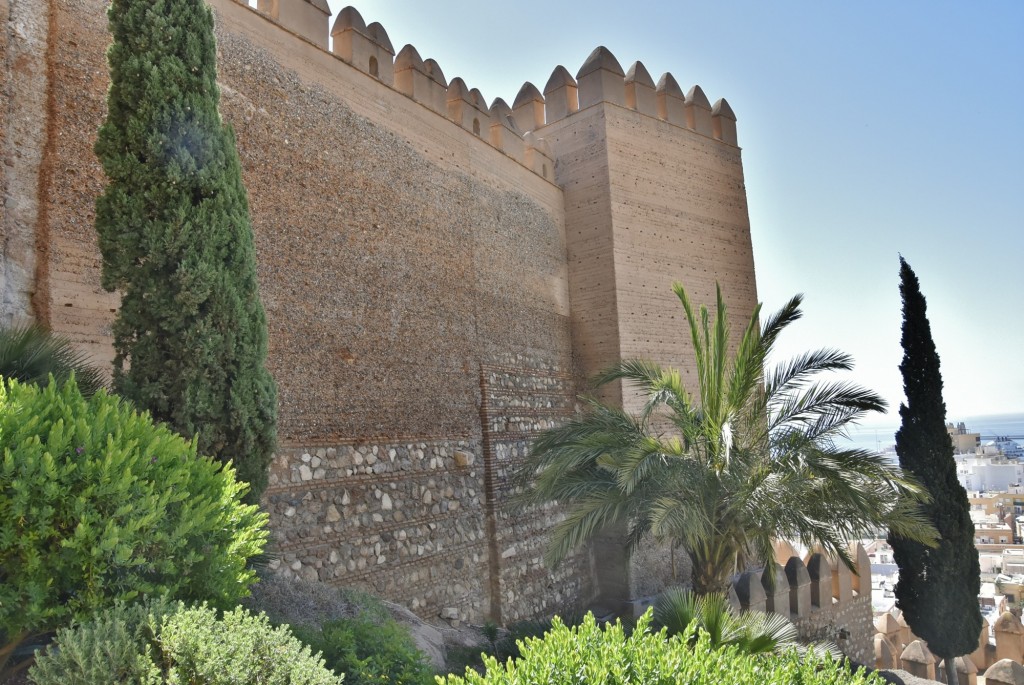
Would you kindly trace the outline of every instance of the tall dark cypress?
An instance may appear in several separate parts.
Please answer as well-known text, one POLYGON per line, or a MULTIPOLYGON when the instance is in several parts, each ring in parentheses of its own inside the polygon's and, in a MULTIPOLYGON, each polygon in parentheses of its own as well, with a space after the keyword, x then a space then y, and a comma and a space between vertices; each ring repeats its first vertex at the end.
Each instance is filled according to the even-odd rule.
POLYGON ((901 256, 901 294, 903 302, 902 344, 904 355, 900 368, 907 402, 900 407, 901 426, 896 435, 896 448, 901 467, 916 476, 930 492, 933 501, 924 505, 926 515, 939 532, 939 547, 931 548, 889 535, 900 576, 895 592, 897 603, 912 631, 926 642, 933 653, 945 659, 947 672, 956 673, 952 668, 955 657, 973 652, 977 645, 982 621, 977 598, 980 588, 980 567, 966 492, 957 479, 952 443, 946 428, 940 364, 926 314, 926 302, 915 273, 901 256))
POLYGON ((251 483, 250 500, 257 500, 265 485, 276 433, 276 390, 264 365, 267 352, 266 320, 258 292, 254 248, 247 198, 232 130, 219 117, 213 15, 203 0, 113 0, 108 13, 113 42, 108 53, 111 80, 107 117, 94 147, 110 182, 96 204, 96 226, 103 258, 102 283, 107 290, 120 290, 123 300, 113 328, 115 341, 114 386, 118 392, 186 436, 198 434, 200 452, 234 462, 240 478, 251 483))

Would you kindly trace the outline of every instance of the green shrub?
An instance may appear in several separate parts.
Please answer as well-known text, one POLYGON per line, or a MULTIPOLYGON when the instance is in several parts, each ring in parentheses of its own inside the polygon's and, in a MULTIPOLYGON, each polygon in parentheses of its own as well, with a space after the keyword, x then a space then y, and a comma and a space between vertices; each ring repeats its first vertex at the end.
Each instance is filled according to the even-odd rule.
POLYGON ((54 643, 44 652, 40 652, 29 674, 30 680, 38 685, 106 685, 110 683, 133 683, 148 685, 161 682, 160 670, 154 663, 146 648, 155 642, 157 628, 165 617, 179 609, 179 604, 159 597, 152 601, 129 604, 119 602, 113 607, 99 612, 87 622, 58 630, 54 643))
POLYGON ((350 685, 431 685, 435 682, 433 670, 422 653, 418 650, 407 629, 392 619, 364 614, 355 617, 327 621, 319 628, 308 626, 297 626, 293 628, 297 637, 316 651, 321 651, 328 667, 345 677, 345 682, 350 685))
POLYGON ((196 455, 196 446, 102 391, 86 400, 71 379, 62 386, 52 382, 44 388, 5 381, 0 386, 0 672, 17 645, 30 636, 83 620, 119 599, 162 595, 232 607, 256 578, 246 566, 247 559, 260 552, 266 540, 266 515, 240 501, 246 486, 236 480, 232 468, 196 455))
MULTIPOLYGON (((501 663, 510 658, 517 660, 520 656, 520 646, 525 638, 534 637, 542 637, 552 628, 552 621, 548 619, 528 619, 511 624, 503 633, 496 624, 486 623, 481 629, 481 634, 484 640, 475 646, 450 646, 447 651, 446 665, 452 673, 459 673, 469 668, 479 672, 483 671, 485 657, 489 655, 495 657, 501 663)), ((579 616, 561 618, 562 622, 570 627, 576 625, 582 620, 579 616)))
POLYGON ((464 677, 451 675, 437 681, 443 685, 567 685, 581 683, 592 685, 665 685, 727 683, 737 685, 882 685, 881 677, 863 671, 851 672, 845 662, 813 656, 802 658, 794 652, 777 655, 752 656, 738 652, 735 647, 713 649, 707 634, 701 631, 693 646, 687 646, 686 635, 668 636, 665 630, 653 634, 649 629, 652 616, 649 612, 638 620, 636 627, 628 637, 621 623, 602 629, 590 613, 578 627, 569 628, 556 618, 551 629, 544 638, 528 638, 521 643, 521 658, 501 664, 492 656, 485 659, 486 672, 482 675, 468 669, 464 677))
POLYGON ((39 655, 28 676, 37 685, 107 685, 111 683, 130 683, 140 685, 187 684, 194 685, 340 685, 342 679, 329 672, 319 657, 311 656, 309 649, 296 640, 285 626, 274 628, 264 615, 253 615, 239 607, 219 617, 214 609, 205 606, 188 608, 184 605, 159 601, 143 605, 118 605, 99 614, 94 620, 58 632, 56 648, 39 655))

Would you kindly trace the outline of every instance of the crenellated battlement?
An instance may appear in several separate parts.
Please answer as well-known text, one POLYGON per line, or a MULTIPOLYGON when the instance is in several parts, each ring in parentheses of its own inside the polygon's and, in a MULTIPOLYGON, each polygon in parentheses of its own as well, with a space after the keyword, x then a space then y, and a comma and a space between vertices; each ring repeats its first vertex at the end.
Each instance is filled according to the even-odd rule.
MULTIPOLYGON (((583 553, 553 572, 542 565, 546 532, 565 515, 555 506, 525 513, 511 506, 510 476, 539 431, 568 420, 589 376, 622 359, 641 358, 678 367, 692 379, 688 342, 678 335, 678 303, 670 284, 682 280, 698 302, 710 303, 720 282, 731 310, 752 313, 758 301, 742 162, 731 107, 665 73, 658 79, 639 61, 624 67, 606 48, 597 48, 575 72, 559 65, 549 77, 493 99, 410 45, 394 44, 385 28, 349 7, 333 16, 325 0, 206 0, 216 14, 221 116, 233 126, 247 190, 268 330, 268 366, 278 386, 278 449, 265 499, 282 572, 325 583, 362 587, 434 620, 511 621, 584 608, 593 600, 618 606, 634 595, 629 566, 617 563, 614 541, 600 547, 600 565, 583 553)), ((0 174, 9 195, 3 269, 4 317, 27 316, 70 338, 101 365, 114 357, 110 330, 120 296, 103 291, 92 213, 107 180, 93 151, 109 86, 105 56, 112 39, 102 16, 110 0, 44 3, 46 20, 25 22, 0 75, 12 111, 0 124, 4 153, 0 174), (53 50, 73 39, 75 50, 53 50)), ((862 611, 866 598, 828 595, 830 566, 814 561, 815 585, 803 559, 775 570, 795 578, 797 613, 811 623, 862 611)), ((1 0, 13 19, 38 17, 40 0, 1 0)), ((606 400, 628 411, 638 410, 633 395, 611 387, 606 400)), ((780 608, 795 600, 788 577, 776 585, 780 608)), ((649 581, 662 582, 670 570, 655 553, 649 581)), ((748 583, 736 599, 757 603, 757 583, 748 583)))
POLYGON ((872 628, 871 613, 870 561, 862 545, 857 543, 850 546, 849 552, 854 562, 853 571, 840 560, 817 550, 801 555, 788 542, 780 541, 775 546, 776 563, 770 568, 746 572, 739 576, 730 588, 729 597, 736 610, 774 612, 789 618, 798 628, 803 638, 813 640, 827 639, 836 642, 848 656, 863 663, 870 655, 872 628))
MULTIPOLYGON (((713 107, 699 85, 694 85, 685 96, 671 73, 664 73, 656 84, 643 63, 637 61, 625 72, 609 49, 599 45, 587 58, 574 78, 564 66, 556 66, 542 92, 530 82, 525 83, 510 106, 499 97, 489 105, 481 92, 457 76, 449 82, 435 60, 422 58, 414 46, 406 44, 397 54, 384 27, 378 22, 367 24, 356 8, 349 6, 340 11, 330 28, 330 51, 341 60, 448 119, 550 180, 554 164, 549 154, 535 146, 543 137, 544 127, 593 106, 606 103, 629 109, 736 147, 736 117, 725 98, 718 100, 713 107)), ((325 0, 258 0, 255 11, 327 51, 330 11, 325 0)), ((235 0, 247 6, 247 0, 235 0)))

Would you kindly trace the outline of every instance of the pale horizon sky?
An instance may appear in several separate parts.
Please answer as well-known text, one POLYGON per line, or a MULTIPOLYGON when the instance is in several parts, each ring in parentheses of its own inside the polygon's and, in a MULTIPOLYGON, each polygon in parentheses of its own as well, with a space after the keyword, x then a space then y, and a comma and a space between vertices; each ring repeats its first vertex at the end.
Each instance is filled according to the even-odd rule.
MULTIPOLYGON (((557 64, 575 74, 594 46, 606 45, 625 68, 640 59, 655 79, 670 70, 685 90, 699 83, 712 102, 725 96, 735 112, 743 155, 759 296, 771 312, 797 292, 805 293, 805 316, 779 340, 785 357, 813 348, 837 347, 857 360, 856 381, 881 393, 890 403, 889 413, 864 424, 896 424, 902 398, 898 253, 902 253, 919 277, 942 366, 949 421, 973 415, 1024 412, 1024 368, 1019 351, 1024 345, 1024 100, 1024 2, 1009 0, 973 3, 917 0, 896 2, 824 3, 814 1, 679 3, 542 2, 491 3, 362 0, 355 5, 367 23, 380 21, 397 50, 411 42, 424 58, 434 57, 449 80, 458 75, 492 102, 498 96, 511 104, 524 80, 542 87, 557 64)), ((329 0, 335 14, 348 3, 329 0)))

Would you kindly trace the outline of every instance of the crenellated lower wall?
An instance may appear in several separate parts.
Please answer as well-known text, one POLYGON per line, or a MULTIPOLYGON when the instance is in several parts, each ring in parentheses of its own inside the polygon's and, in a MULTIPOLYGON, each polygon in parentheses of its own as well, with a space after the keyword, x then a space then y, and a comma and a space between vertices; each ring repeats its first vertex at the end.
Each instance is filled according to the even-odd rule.
POLYGON ((855 563, 854 572, 838 559, 832 559, 819 552, 812 552, 802 557, 784 541, 776 546, 776 565, 770 574, 763 570, 748 571, 737 579, 730 591, 730 599, 737 609, 753 611, 771 611, 787 617, 796 625, 801 639, 808 641, 826 641, 834 643, 855 663, 873 664, 873 637, 870 562, 862 544, 852 544, 849 551, 855 563))

